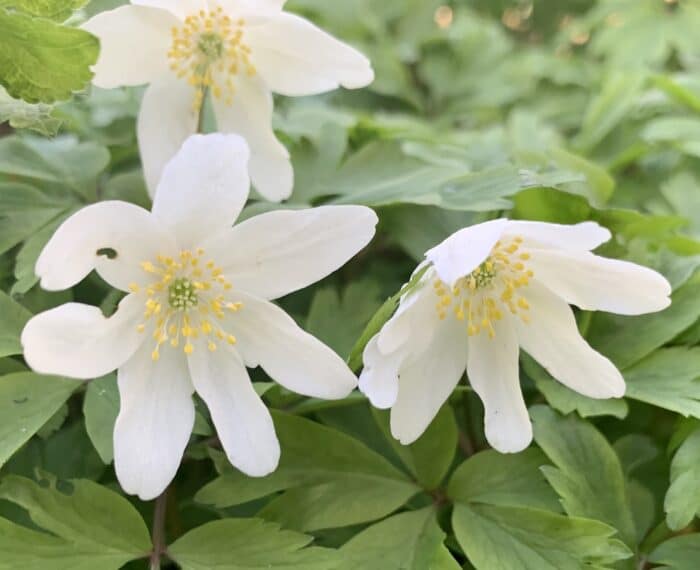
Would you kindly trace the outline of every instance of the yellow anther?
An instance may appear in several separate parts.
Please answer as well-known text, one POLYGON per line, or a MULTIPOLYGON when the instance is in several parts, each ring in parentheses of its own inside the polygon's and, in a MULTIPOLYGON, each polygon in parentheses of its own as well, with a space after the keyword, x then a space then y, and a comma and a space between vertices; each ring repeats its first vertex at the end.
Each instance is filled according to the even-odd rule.
POLYGON ((519 307, 525 310, 528 310, 530 307, 528 303, 525 298, 521 297, 520 297, 517 302, 519 307))
POLYGON ((526 261, 530 259, 531 257, 532 256, 528 253, 521 253, 519 257, 521 260, 526 261))
POLYGON ((151 273, 155 273, 156 269, 152 262, 146 261, 145 261, 141 263, 141 265, 142 269, 147 272, 151 273))
POLYGON ((139 324, 136 328, 136 329, 139 333, 143 333, 145 330, 145 324, 139 324))
POLYGON ((131 292, 134 293, 138 293, 140 290, 140 286, 136 283, 130 283, 128 287, 131 292))
POLYGON ((194 346, 190 343, 189 342, 183 347, 185 348, 183 350, 185 354, 190 355, 194 352, 194 346))
POLYGON ((153 361, 158 361, 160 357, 159 351, 158 350, 154 350, 151 356, 153 361))
POLYGON ((217 346, 214 342, 210 341, 209 340, 208 347, 209 351, 212 352, 216 351, 217 347, 217 346))
POLYGON ((237 340, 235 336, 230 334, 226 337, 227 342, 231 345, 235 345, 237 342, 237 340))

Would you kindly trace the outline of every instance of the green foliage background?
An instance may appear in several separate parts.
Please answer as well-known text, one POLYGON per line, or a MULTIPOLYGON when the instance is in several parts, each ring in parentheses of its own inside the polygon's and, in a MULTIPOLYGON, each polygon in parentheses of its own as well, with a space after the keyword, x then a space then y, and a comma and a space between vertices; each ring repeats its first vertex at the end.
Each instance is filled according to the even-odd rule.
MULTIPOLYGON (((247 478, 226 463, 203 404, 184 461, 168 495, 164 523, 167 551, 162 563, 188 569, 495 570, 642 569, 655 567, 694 570, 700 567, 700 242, 700 0, 343 0, 289 0, 287 6, 365 51, 375 66, 378 80, 366 90, 278 101, 274 125, 292 153, 296 176, 294 195, 283 207, 355 202, 376 208, 382 221, 374 244, 335 275, 281 302, 298 321, 358 367, 362 342, 394 309, 395 295, 425 251, 458 228, 498 216, 568 223, 594 219, 615 233, 601 253, 646 264, 664 273, 674 286, 673 307, 660 314, 629 318, 578 312, 580 327, 589 342, 620 366, 629 386, 625 399, 597 401, 572 393, 524 355, 520 371, 535 430, 535 444, 520 455, 501 455, 487 448, 482 429, 482 407, 465 379, 423 437, 407 448, 391 440, 386 413, 373 410, 358 392, 340 402, 322 402, 286 393, 257 370, 253 375, 273 412, 283 451, 279 470, 264 479, 247 478)), ((142 91, 87 88, 99 43, 74 24, 120 1, 0 0, 0 121, 4 121, 0 149, 0 569, 146 568, 153 548, 154 507, 121 494, 112 466, 111 433, 119 402, 114 375, 86 383, 40 376, 26 370, 18 334, 30 315, 71 300, 100 305, 108 315, 119 300, 96 275, 64 294, 40 291, 32 266, 55 227, 82 205, 103 199, 122 199, 148 206, 133 127, 142 91)), ((245 217, 272 207, 253 200, 245 217)))

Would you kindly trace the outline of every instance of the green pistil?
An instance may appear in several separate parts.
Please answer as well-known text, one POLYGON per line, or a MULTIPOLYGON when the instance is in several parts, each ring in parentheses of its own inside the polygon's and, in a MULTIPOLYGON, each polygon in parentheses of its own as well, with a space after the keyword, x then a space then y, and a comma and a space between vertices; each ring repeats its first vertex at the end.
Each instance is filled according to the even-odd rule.
POLYGON ((477 289, 487 286, 493 281, 496 275, 492 262, 483 262, 480 266, 471 273, 471 277, 473 277, 477 289))
POLYGON ((169 287, 168 301, 171 307, 177 310, 185 310, 193 308, 197 306, 199 301, 197 293, 193 283, 189 279, 183 278, 177 278, 169 287))
POLYGON ((211 32, 205 32, 200 35, 197 44, 199 51, 204 54, 209 61, 215 61, 221 58, 224 52, 224 44, 223 40, 219 34, 211 32))

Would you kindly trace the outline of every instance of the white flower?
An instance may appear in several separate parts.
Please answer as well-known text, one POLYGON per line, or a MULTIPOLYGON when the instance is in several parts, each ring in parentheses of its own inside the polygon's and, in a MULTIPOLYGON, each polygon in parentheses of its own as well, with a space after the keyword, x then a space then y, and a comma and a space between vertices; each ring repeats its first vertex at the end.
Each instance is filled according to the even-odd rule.
POLYGON ((572 226, 498 219, 461 230, 426 253, 425 271, 416 288, 405 294, 396 313, 367 345, 364 354, 365 368, 360 378, 360 388, 377 408, 391 408, 391 433, 405 445, 414 441, 423 433, 466 369, 471 385, 485 406, 485 432, 490 445, 502 452, 517 452, 528 446, 532 439, 532 430, 519 382, 518 352, 521 347, 563 384, 586 396, 600 399, 624 396, 625 384, 621 374, 609 360, 591 348, 578 331, 570 303, 586 310, 601 310, 630 316, 662 310, 669 305, 670 285, 660 274, 635 264, 596 256, 589 251, 611 238, 609 231, 590 221, 572 226))
POLYGON ((241 134, 251 147, 250 171, 253 184, 262 195, 272 201, 282 200, 292 194, 293 174, 287 150, 276 138, 271 125, 273 106, 272 92, 293 96, 319 94, 339 87, 358 88, 371 84, 374 76, 369 60, 352 48, 340 42, 302 18, 282 11, 284 0, 132 0, 132 4, 99 14, 85 23, 84 28, 101 39, 101 53, 94 70, 93 84, 106 88, 150 84, 144 96, 138 120, 138 137, 145 175, 151 195, 155 191, 163 168, 188 136, 196 132, 204 92, 211 91, 219 131, 241 134))
POLYGON ((266 213, 230 227, 245 204, 250 188, 246 165, 250 154, 244 140, 235 135, 192 136, 166 167, 151 212, 122 201, 103 202, 83 208, 60 226, 39 257, 35 270, 45 290, 69 289, 94 270, 112 286, 128 293, 113 316, 106 319, 97 307, 70 302, 30 319, 22 334, 25 359, 35 371, 83 379, 96 378, 117 369, 121 404, 114 435, 116 473, 124 489, 147 500, 159 495, 174 476, 191 433, 195 416, 192 395, 195 390, 207 404, 230 463, 251 476, 264 476, 276 468, 280 452, 270 414, 254 390, 245 368, 260 366, 278 383, 295 392, 324 399, 345 398, 357 381, 340 356, 303 330, 271 300, 306 287, 336 270, 371 240, 377 220, 373 210, 359 206, 340 206, 266 213))

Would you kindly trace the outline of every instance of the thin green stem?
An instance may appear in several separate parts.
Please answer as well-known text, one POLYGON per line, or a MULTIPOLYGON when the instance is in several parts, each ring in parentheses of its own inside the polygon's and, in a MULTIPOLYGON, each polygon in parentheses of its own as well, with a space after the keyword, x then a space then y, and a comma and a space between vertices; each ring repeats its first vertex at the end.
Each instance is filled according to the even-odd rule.
POLYGON ((154 513, 152 531, 152 537, 153 549, 150 558, 150 570, 161 570, 161 559, 165 551, 166 544, 165 541, 165 522, 168 490, 167 488, 155 501, 154 513))

